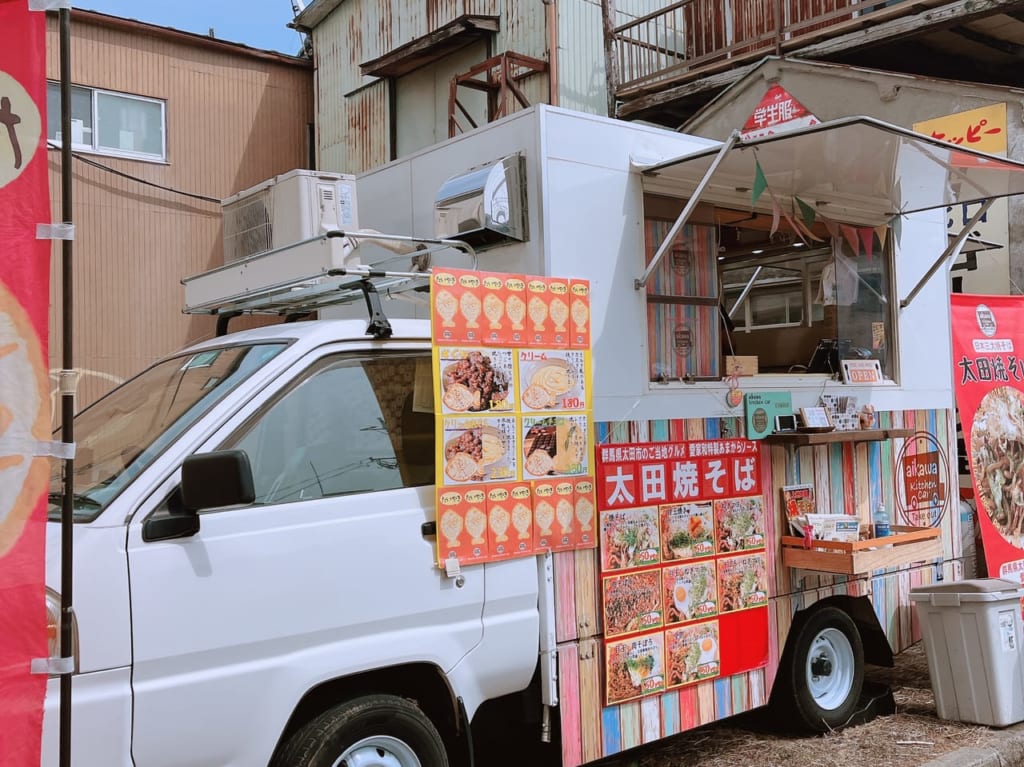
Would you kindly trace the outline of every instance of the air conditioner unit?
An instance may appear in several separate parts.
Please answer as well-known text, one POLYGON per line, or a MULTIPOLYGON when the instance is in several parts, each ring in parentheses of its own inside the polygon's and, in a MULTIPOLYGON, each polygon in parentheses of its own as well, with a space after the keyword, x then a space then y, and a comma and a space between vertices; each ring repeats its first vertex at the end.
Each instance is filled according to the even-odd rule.
POLYGON ((222 200, 224 263, 228 264, 253 255, 294 244, 331 230, 353 230, 358 228, 355 177, 351 175, 305 170, 294 170, 277 176, 222 200))

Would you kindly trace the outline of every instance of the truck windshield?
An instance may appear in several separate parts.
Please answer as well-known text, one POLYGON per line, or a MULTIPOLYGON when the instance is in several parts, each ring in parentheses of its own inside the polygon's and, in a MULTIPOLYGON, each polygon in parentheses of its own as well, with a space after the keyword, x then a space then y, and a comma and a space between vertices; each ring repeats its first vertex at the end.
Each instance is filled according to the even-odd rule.
MULTIPOLYGON (((75 417, 74 512, 76 521, 86 521, 95 517, 136 477, 143 471, 178 437, 230 391, 279 353, 287 344, 275 343, 213 349, 164 360, 125 383, 75 417)), ((59 518, 62 501, 64 460, 53 460, 49 490, 49 513, 51 518, 59 518)))

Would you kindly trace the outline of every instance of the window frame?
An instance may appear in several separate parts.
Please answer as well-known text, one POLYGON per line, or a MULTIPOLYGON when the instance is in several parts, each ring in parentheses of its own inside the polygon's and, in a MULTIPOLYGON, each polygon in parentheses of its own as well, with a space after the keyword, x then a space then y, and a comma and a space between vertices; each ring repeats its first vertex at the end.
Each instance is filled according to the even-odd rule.
MULTIPOLYGON (((167 164, 167 100, 72 83, 71 87, 89 92, 92 124, 91 130, 92 144, 72 142, 72 150, 80 152, 140 161, 167 164), (159 155, 153 153, 119 149, 102 146, 98 142, 100 114, 98 95, 108 96, 158 105, 160 109, 161 141, 161 151, 159 155)), ((60 143, 56 137, 50 138, 49 124, 47 130, 47 141, 56 143, 59 148, 60 143)), ((48 96, 50 87, 60 87, 60 83, 48 79, 47 84, 48 96)), ((54 135, 60 133, 60 126, 58 125, 54 135)))

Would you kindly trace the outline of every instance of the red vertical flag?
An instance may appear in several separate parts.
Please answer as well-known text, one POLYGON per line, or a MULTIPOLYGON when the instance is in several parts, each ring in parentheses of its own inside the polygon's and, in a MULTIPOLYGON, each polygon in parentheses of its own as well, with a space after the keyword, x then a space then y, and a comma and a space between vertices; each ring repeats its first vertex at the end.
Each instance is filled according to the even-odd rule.
POLYGON ((1016 296, 988 296, 955 294, 951 297, 954 364, 954 384, 973 482, 989 576, 1017 580, 1024 571, 1024 298, 1016 296))
POLYGON ((43 705, 46 677, 29 673, 31 660, 48 656, 44 584, 45 496, 49 468, 43 445, 50 439, 50 411, 46 364, 50 242, 36 239, 36 225, 50 221, 45 124, 45 14, 29 11, 27 0, 0 0, 0 764, 11 767, 39 765, 43 705))

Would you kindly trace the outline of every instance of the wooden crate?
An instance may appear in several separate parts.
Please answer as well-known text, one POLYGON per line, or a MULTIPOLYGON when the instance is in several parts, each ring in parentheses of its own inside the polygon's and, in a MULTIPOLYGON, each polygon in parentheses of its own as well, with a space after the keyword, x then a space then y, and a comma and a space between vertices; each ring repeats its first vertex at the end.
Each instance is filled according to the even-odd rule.
POLYGON ((939 529, 901 526, 891 526, 892 534, 882 539, 875 538, 853 542, 825 541, 814 541, 811 548, 805 548, 802 537, 782 536, 782 562, 786 567, 850 575, 868 573, 874 570, 939 557, 942 552, 939 529))

